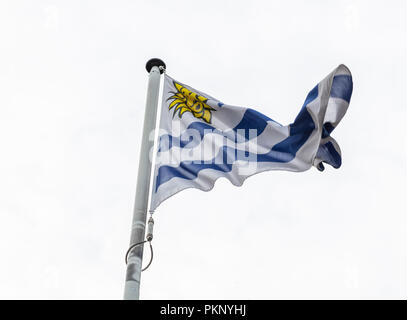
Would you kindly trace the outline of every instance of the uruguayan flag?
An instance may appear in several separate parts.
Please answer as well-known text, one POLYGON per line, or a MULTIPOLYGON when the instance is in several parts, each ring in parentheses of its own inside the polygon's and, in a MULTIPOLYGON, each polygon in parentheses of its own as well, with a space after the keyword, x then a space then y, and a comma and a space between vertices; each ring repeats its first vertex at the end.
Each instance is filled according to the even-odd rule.
POLYGON ((246 178, 257 173, 270 170, 305 171, 313 165, 320 170, 324 170, 323 161, 338 169, 341 165, 341 152, 338 144, 330 135, 344 115, 349 105, 353 87, 351 74, 346 66, 340 65, 309 92, 302 108, 292 124, 284 126, 253 109, 227 105, 212 97, 177 81, 165 74, 165 78, 153 188, 151 200, 151 210, 156 209, 159 204, 176 193, 187 188, 196 188, 207 191, 212 189, 216 180, 221 177, 225 177, 237 186, 241 186, 246 178))

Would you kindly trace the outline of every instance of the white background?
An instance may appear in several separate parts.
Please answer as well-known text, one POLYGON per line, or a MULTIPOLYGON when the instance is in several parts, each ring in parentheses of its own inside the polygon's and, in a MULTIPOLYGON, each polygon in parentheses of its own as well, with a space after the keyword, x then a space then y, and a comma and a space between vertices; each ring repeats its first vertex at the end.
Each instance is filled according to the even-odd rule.
POLYGON ((170 76, 230 104, 255 108, 283 124, 292 122, 310 89, 340 63, 346 64, 353 73, 354 91, 348 113, 333 134, 343 150, 343 166, 338 170, 327 168, 322 174, 314 168, 304 173, 268 172, 249 178, 240 189, 225 180, 218 181, 212 192, 186 190, 163 203, 156 212, 153 266, 142 275, 141 299, 249 298, 407 298, 407 211, 405 207, 407 144, 405 129, 406 109, 406 4, 402 1, 13 1, 2 0, 0 8, 0 298, 77 299, 122 299, 125 272, 124 256, 129 240, 147 83, 146 61, 153 57, 163 58, 170 76))

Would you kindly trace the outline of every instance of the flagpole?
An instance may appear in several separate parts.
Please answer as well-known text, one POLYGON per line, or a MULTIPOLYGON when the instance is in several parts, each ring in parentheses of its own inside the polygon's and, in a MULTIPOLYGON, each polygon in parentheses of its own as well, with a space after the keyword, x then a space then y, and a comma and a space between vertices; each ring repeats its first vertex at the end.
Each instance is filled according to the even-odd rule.
MULTIPOLYGON (((151 163, 149 156, 151 148, 154 146, 154 142, 149 139, 150 133, 155 129, 160 80, 160 74, 165 70, 165 63, 159 59, 155 58, 149 60, 146 65, 146 68, 149 73, 149 77, 145 110, 142 139, 140 152, 138 174, 136 189, 135 203, 134 208, 130 242, 130 246, 143 242, 145 237, 145 231, 150 187, 151 163)), ((129 254, 128 259, 124 295, 124 300, 139 300, 139 295, 140 281, 142 265, 143 251, 143 243, 134 247, 129 254)))

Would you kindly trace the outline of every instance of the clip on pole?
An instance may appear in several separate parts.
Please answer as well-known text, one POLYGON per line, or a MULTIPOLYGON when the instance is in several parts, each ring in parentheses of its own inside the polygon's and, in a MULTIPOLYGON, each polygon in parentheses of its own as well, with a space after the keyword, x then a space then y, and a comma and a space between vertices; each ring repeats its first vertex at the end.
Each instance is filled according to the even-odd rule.
POLYGON ((150 260, 146 267, 141 270, 141 271, 145 271, 151 264, 153 260, 153 248, 151 242, 153 238, 153 234, 154 220, 152 216, 152 212, 151 211, 151 215, 148 221, 148 226, 146 238, 144 241, 131 245, 127 251, 125 257, 125 262, 127 266, 129 255, 134 248, 147 242, 149 242, 150 250, 150 260))

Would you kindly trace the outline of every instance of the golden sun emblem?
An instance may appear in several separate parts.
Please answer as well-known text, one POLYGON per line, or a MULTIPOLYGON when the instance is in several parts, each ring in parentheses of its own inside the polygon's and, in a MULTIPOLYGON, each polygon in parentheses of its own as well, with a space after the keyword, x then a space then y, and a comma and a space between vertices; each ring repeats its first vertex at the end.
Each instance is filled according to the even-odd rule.
POLYGON ((194 92, 189 90, 173 80, 174 85, 178 92, 170 92, 175 95, 173 95, 166 100, 173 100, 169 105, 169 111, 175 107, 173 117, 178 112, 179 117, 180 119, 185 112, 190 112, 194 117, 202 119, 207 123, 211 123, 212 116, 211 111, 217 111, 211 107, 207 103, 208 99, 194 92))

